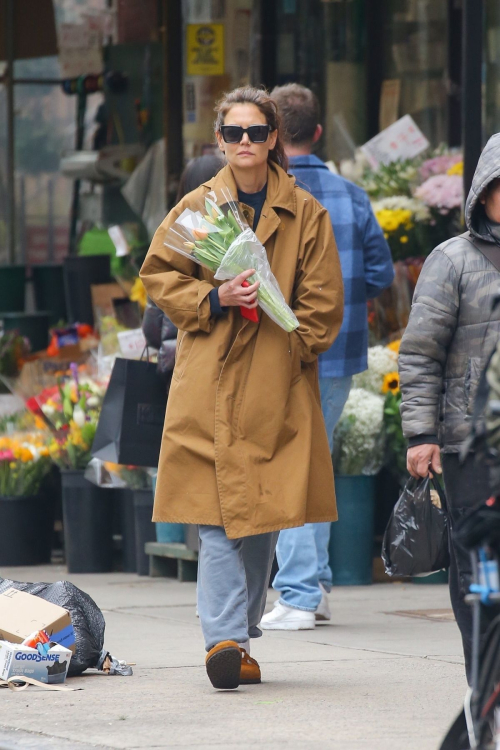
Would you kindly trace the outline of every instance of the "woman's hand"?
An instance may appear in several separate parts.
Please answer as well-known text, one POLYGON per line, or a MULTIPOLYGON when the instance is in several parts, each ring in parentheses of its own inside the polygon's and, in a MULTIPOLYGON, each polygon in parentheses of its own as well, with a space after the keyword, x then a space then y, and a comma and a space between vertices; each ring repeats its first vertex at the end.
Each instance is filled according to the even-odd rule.
POLYGON ((260 283, 258 281, 253 284, 246 287, 242 286, 243 282, 255 273, 254 268, 243 272, 232 280, 226 282, 219 287, 219 302, 222 307, 231 306, 239 306, 251 309, 258 307, 257 293, 260 283))

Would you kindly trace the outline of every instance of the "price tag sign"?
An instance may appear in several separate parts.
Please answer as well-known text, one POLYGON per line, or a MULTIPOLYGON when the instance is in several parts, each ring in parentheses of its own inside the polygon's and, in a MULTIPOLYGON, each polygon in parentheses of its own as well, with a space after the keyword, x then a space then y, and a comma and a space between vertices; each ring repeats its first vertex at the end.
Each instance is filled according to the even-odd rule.
POLYGON ((397 160, 404 160, 413 158, 429 148, 429 142, 420 130, 410 115, 406 115, 366 143, 361 149, 366 156, 372 168, 376 168, 379 164, 388 164, 397 160))
POLYGON ((87 24, 76 24, 69 23, 60 25, 59 36, 59 61, 63 78, 74 78, 82 75, 99 74, 103 69, 102 47, 100 35, 97 31, 90 29, 87 24))
POLYGON ((121 354, 126 358, 135 359, 139 359, 143 353, 146 347, 146 340, 141 328, 130 330, 117 333, 121 354))

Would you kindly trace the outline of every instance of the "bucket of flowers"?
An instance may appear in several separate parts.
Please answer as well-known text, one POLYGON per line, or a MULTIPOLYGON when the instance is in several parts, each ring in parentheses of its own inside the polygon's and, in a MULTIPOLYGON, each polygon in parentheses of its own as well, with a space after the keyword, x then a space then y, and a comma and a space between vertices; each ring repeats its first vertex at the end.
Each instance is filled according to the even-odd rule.
POLYGON ((50 456, 61 472, 65 556, 69 572, 105 572, 111 570, 113 557, 112 538, 113 495, 88 481, 83 474, 92 458, 91 453, 105 387, 88 376, 82 376, 76 365, 71 365, 69 372, 54 386, 44 391, 35 398, 32 408, 36 407, 47 421, 51 429, 48 445, 50 456))
POLYGON ((354 383, 334 434, 334 446, 333 459, 339 520, 331 525, 330 562, 334 585, 366 585, 372 583, 372 567, 375 508, 375 478, 384 461, 385 438, 383 425, 384 398, 365 387, 365 382, 354 383))
POLYGON ((48 449, 44 443, 44 435, 35 431, 34 433, 16 433, 12 435, 0 437, 0 565, 28 565, 41 564, 50 562, 54 521, 54 505, 53 498, 42 495, 42 484, 52 465, 48 449))
POLYGON ((384 456, 383 462, 400 485, 404 485, 407 478, 406 471, 406 442, 403 436, 400 412, 401 395, 399 385, 399 376, 397 362, 400 344, 398 339, 384 346, 379 345, 368 348, 368 369, 354 376, 353 383, 355 387, 361 387, 377 397, 382 397, 383 404, 384 456))

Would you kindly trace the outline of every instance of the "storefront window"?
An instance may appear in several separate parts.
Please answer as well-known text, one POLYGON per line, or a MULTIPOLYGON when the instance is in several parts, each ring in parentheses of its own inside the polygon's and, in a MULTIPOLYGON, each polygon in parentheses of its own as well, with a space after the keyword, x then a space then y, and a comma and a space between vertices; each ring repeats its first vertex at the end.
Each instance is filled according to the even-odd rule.
POLYGON ((447 53, 448 0, 389 0, 373 4, 366 0, 280 0, 275 4, 276 48, 275 83, 280 84, 295 81, 312 88, 321 100, 325 135, 320 146, 320 155, 337 163, 352 156, 355 148, 405 114, 411 114, 434 147, 447 140, 447 95, 448 66, 447 53))
POLYGON ((224 91, 253 82, 256 63, 257 46, 255 42, 255 31, 258 27, 258 3, 250 0, 183 0, 184 66, 184 122, 183 131, 185 156, 189 158, 206 153, 214 148, 213 124, 214 120, 214 103, 224 91))
POLYGON ((396 100, 394 116, 401 116, 409 113, 434 147, 447 141, 447 23, 448 5, 447 0, 389 0, 383 3, 384 19, 380 51, 383 59, 381 99, 381 112, 384 112, 384 93, 396 100))
POLYGON ((485 66, 485 88, 483 100, 484 104, 483 112, 484 118, 484 142, 493 134, 500 131, 500 61, 499 57, 500 41, 500 5, 497 0, 486 0, 485 7, 485 52, 484 56, 485 66))
POLYGON ((335 2, 326 2, 318 0, 281 0, 276 6, 276 83, 280 85, 290 82, 297 82, 311 88, 319 98, 322 111, 324 134, 320 148, 320 155, 326 159, 339 160, 352 157, 355 146, 366 141, 365 25, 364 0, 339 0, 335 2))

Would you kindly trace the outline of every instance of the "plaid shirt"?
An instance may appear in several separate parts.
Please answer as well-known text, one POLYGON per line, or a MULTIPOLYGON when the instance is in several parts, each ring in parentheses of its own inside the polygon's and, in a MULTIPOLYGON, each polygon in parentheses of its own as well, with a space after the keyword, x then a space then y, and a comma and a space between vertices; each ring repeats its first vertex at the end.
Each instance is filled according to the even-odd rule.
POLYGON ((319 377, 342 377, 352 375, 367 369, 368 326, 367 319, 367 300, 377 296, 393 282, 394 270, 390 250, 374 215, 367 195, 364 190, 340 176, 333 174, 321 160, 314 155, 295 156, 290 159, 290 171, 296 178, 297 184, 312 194, 329 211, 339 253, 343 277, 345 302, 343 323, 337 338, 331 348, 319 357, 319 377))

